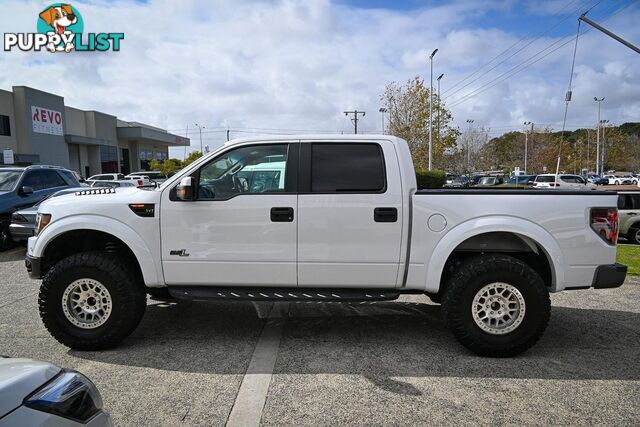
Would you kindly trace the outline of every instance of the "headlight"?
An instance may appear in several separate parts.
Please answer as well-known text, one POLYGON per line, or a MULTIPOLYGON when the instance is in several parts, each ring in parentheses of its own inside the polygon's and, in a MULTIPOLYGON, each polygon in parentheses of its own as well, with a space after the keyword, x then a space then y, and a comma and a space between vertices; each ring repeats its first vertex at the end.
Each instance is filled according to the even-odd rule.
POLYGON ((51 214, 44 214, 38 213, 36 217, 36 235, 40 233, 51 221, 51 214))
POLYGON ((87 378, 83 375, 77 372, 69 370, 64 370, 42 387, 24 400, 24 405, 33 409, 49 413, 70 419, 83 424, 91 418, 102 409, 103 403, 100 395, 94 384, 87 378))

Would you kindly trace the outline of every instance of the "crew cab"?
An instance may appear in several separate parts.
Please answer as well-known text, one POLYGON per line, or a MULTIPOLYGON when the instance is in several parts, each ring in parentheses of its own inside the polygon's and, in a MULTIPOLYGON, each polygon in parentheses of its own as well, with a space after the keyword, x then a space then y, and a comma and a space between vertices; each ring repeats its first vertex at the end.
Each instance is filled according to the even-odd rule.
POLYGON ((538 340, 550 319, 550 292, 590 288, 610 288, 622 286, 627 266, 616 264, 617 200, 616 192, 552 191, 497 189, 439 189, 418 191, 410 152, 406 141, 388 135, 318 136, 313 135, 241 139, 231 141, 185 168, 158 188, 145 191, 134 188, 90 189, 46 201, 38 208, 38 235, 29 239, 26 266, 31 278, 43 278, 39 296, 40 315, 48 331, 60 342, 74 349, 97 350, 114 346, 134 330, 144 315, 147 293, 191 300, 344 301, 393 300, 404 294, 424 294, 442 305, 442 313, 456 338, 467 348, 480 355, 507 357, 523 352, 538 340))

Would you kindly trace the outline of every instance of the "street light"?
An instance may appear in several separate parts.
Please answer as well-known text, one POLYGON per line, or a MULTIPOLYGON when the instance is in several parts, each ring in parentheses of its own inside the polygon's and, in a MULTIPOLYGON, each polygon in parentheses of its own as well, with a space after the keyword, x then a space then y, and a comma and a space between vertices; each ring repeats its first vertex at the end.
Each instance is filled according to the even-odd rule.
POLYGON ((428 170, 432 170, 432 122, 433 92, 433 59, 435 55, 439 50, 435 48, 429 57, 430 63, 430 81, 429 104, 429 131, 428 160, 428 170))
POLYGON ((595 100, 598 104, 598 112, 597 135, 597 140, 596 145, 597 143, 596 158, 596 174, 601 175, 602 175, 600 168, 600 122, 601 102, 606 98, 604 97, 600 98, 594 97, 594 102, 595 100))
POLYGON ((438 93, 438 97, 439 107, 437 113, 437 123, 438 121, 437 129, 438 135, 438 139, 439 141, 441 137, 440 126, 440 114, 441 108, 440 101, 441 103, 440 92, 440 82, 444 74, 443 72, 437 79, 438 93))
POLYGON ((606 142, 606 124, 610 121, 606 119, 602 119, 601 121, 600 119, 600 124, 602 127, 602 155, 601 166, 603 170, 604 174, 605 164, 606 142))
POLYGON ((200 126, 200 125, 196 123, 195 126, 199 128, 200 142, 201 149, 200 152, 204 155, 203 149, 202 136, 202 129, 206 129, 206 127, 204 126, 200 126))
POLYGON ((387 108, 381 107, 379 110, 380 114, 381 112, 382 126, 382 134, 384 134, 385 133, 384 126, 385 113, 388 111, 387 108))
MULTIPOLYGON (((528 133, 526 129, 525 132, 525 143, 524 164, 524 172, 525 176, 527 174, 528 160, 528 133)), ((528 121, 524 122, 525 127, 526 126, 530 125, 531 127, 531 133, 533 133, 533 131, 534 123, 530 122, 531 121, 528 121)))

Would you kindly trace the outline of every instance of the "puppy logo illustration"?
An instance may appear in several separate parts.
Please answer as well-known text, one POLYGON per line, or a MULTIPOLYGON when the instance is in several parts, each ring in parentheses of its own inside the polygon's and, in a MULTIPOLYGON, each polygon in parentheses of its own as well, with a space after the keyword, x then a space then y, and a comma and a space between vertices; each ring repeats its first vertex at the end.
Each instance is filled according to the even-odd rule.
POLYGON ((50 5, 39 14, 38 27, 38 32, 48 34, 53 33, 59 35, 61 42, 57 45, 52 42, 47 44, 46 48, 51 52, 62 51, 69 52, 74 49, 74 43, 70 42, 72 34, 81 34, 83 30, 82 18, 78 11, 70 4, 59 3, 50 5))

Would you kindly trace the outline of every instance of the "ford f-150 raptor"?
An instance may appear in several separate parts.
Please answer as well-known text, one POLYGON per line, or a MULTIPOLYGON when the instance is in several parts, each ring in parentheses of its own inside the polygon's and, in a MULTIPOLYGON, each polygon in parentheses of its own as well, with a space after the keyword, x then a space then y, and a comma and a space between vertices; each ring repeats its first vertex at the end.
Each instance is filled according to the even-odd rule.
POLYGON ((93 350, 113 346, 129 335, 139 323, 146 308, 146 295, 164 293, 173 298, 226 300, 361 301, 390 300, 407 293, 424 294, 442 305, 442 314, 456 338, 471 351, 486 356, 511 356, 525 351, 541 337, 550 317, 549 293, 575 289, 619 287, 624 281, 627 267, 616 263, 617 197, 613 192, 477 189, 448 189, 418 190, 408 143, 392 136, 324 136, 261 137, 235 140, 194 162, 156 189, 89 189, 47 201, 39 207, 37 235, 29 239, 26 266, 32 278, 43 278, 39 296, 39 311, 46 328, 58 341, 74 349, 93 350))

